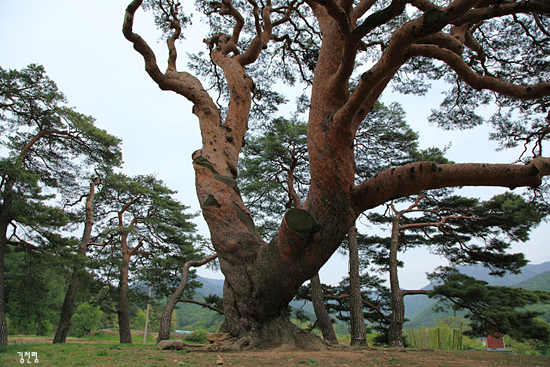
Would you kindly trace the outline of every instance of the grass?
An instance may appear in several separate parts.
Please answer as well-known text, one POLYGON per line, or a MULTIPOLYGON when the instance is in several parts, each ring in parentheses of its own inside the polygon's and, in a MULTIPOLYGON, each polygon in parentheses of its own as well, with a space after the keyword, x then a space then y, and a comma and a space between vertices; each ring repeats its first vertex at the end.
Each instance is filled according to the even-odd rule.
MULTIPOLYGON (((451 351, 432 351, 409 350, 405 353, 395 349, 352 349, 324 352, 299 352, 277 353, 268 352, 212 353, 197 351, 189 349, 158 351, 155 344, 118 344, 111 340, 61 344, 45 343, 46 337, 41 343, 23 344, 15 344, 7 346, 0 346, 0 366, 13 366, 30 365, 19 363, 19 353, 36 352, 39 364, 30 363, 39 366, 82 366, 115 367, 140 366, 151 367, 185 366, 189 367, 204 366, 216 366, 216 359, 222 358, 225 366, 251 367, 261 365, 267 365, 275 367, 287 367, 316 366, 320 367, 345 366, 449 366, 487 367, 500 366, 550 366, 550 358, 546 357, 524 356, 485 352, 451 351)), ((96 337, 108 338, 100 334, 96 337)))
MULTIPOLYGON (((91 335, 86 335, 79 339, 84 340, 95 341, 112 342, 119 342, 119 333, 115 332, 100 330, 91 335)), ((134 334, 133 332, 132 337, 132 343, 143 343, 143 332, 141 335, 138 333, 134 334)), ((148 332, 146 339, 146 343, 156 343, 156 334, 149 334, 148 332)))

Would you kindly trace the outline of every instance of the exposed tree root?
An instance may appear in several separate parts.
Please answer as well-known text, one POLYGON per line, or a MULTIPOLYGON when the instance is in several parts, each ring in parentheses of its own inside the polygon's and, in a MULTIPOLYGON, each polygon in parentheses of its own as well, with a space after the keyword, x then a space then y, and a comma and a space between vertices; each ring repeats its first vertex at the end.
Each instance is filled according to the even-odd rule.
POLYGON ((269 323, 265 324, 261 330, 250 332, 243 336, 226 340, 206 346, 205 350, 216 352, 237 351, 257 350, 264 349, 283 352, 297 350, 320 351, 329 349, 330 344, 313 334, 299 328, 293 324, 287 319, 277 319, 269 323))

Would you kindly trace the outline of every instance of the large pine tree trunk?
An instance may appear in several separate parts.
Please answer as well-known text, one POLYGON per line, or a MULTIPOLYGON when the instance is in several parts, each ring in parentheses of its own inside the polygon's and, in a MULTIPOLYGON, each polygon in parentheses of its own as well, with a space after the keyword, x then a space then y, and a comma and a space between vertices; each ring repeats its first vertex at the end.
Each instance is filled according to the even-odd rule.
POLYGON ((349 245, 350 289, 349 291, 350 295, 349 299, 350 309, 350 328, 351 340, 350 345, 368 345, 366 338, 366 330, 363 311, 363 307, 361 291, 361 285, 359 269, 358 240, 357 242, 357 230, 355 226, 352 226, 348 232, 349 245))
MULTIPOLYGON (((83 270, 83 266, 78 259, 71 274, 71 281, 68 287, 62 307, 59 324, 54 338, 53 343, 65 343, 68 333, 74 311, 74 304, 80 280, 80 274, 83 270)), ((91 238, 91 234, 94 222, 93 217, 93 209, 92 205, 94 198, 96 185, 99 184, 99 176, 90 185, 90 191, 85 206, 86 217, 82 240, 78 250, 78 255, 85 256, 91 238)))
POLYGON ((338 342, 332 323, 325 305, 323 292, 319 275, 318 273, 310 280, 311 290, 311 297, 314 309, 315 314, 317 318, 317 322, 321 330, 324 339, 331 344, 338 344, 338 342))
POLYGON ((123 262, 121 266, 121 270, 120 279, 118 290, 118 314, 120 343, 132 343, 131 331, 130 326, 129 320, 128 303, 128 277, 130 256, 124 253, 123 258, 123 262))

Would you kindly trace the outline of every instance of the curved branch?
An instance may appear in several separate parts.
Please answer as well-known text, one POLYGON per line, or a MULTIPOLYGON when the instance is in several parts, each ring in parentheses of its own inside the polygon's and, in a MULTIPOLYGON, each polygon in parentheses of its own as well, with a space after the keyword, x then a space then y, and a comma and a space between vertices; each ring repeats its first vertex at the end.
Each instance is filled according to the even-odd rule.
POLYGON ((188 275, 190 267, 199 267, 217 258, 217 253, 213 254, 197 261, 193 260, 187 261, 182 268, 180 284, 167 302, 163 310, 161 317, 161 322, 159 328, 159 334, 157 342, 164 340, 169 340, 170 336, 170 327, 172 314, 177 303, 181 301, 180 298, 188 284, 188 275))
POLYGON ((432 291, 428 290, 401 290, 401 292, 403 296, 412 295, 419 295, 417 294, 426 295, 428 294, 432 291))
POLYGON ((351 16, 354 24, 355 24, 359 18, 361 18, 366 12, 372 8, 372 7, 376 2, 376 0, 362 0, 353 8, 351 16))
POLYGON ((152 79, 160 85, 164 82, 164 75, 160 70, 157 64, 156 57, 153 51, 142 37, 133 32, 133 25, 135 13, 142 4, 143 0, 135 0, 130 3, 126 9, 123 25, 123 34, 127 40, 133 43, 135 50, 143 56, 145 63, 145 69, 152 79))
POLYGON ((540 185, 544 176, 550 175, 550 158, 537 157, 526 165, 504 164, 481 164, 473 163, 436 165, 432 162, 418 162, 387 170, 353 188, 352 197, 353 209, 357 215, 368 209, 373 208, 390 200, 415 194, 423 190, 427 190, 446 187, 465 186, 496 186, 513 188, 523 186, 536 187, 540 185))
POLYGON ((462 58, 453 52, 433 45, 411 45, 408 50, 408 55, 412 57, 417 56, 422 56, 437 59, 444 62, 450 67, 469 85, 476 90, 487 89, 494 91, 501 94, 520 99, 535 99, 550 95, 550 82, 543 82, 530 86, 522 86, 507 82, 491 76, 481 76, 474 72, 462 58))
POLYGON ((190 303, 199 305, 206 308, 210 309, 217 312, 222 315, 224 315, 224 311, 205 303, 199 301, 186 299, 181 299, 177 301, 179 302, 190 303))
POLYGON ((455 25, 460 25, 470 23, 475 23, 480 21, 498 17, 520 13, 528 13, 533 12, 545 14, 550 13, 550 2, 543 0, 533 0, 527 1, 501 3, 497 6, 487 6, 473 9, 461 15, 457 14, 456 19, 453 13, 449 13, 449 22, 455 25))
MULTIPOLYGON (((448 50, 458 55, 462 55, 464 50, 465 34, 464 32, 464 41, 455 35, 449 34, 442 32, 438 32, 436 33, 422 38, 415 43, 418 45, 434 45, 448 50)), ((453 27, 454 30, 459 27, 453 27)))

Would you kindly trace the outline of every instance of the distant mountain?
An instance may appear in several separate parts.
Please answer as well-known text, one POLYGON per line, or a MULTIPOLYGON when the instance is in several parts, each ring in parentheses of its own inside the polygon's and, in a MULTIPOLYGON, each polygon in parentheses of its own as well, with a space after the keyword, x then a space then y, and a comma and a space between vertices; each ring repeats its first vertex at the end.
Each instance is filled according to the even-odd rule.
POLYGON ((205 278, 198 275, 195 280, 203 284, 202 288, 197 288, 196 292, 201 294, 205 296, 212 294, 218 295, 219 297, 223 297, 223 289, 224 279, 215 279, 205 278))
MULTIPOLYGON (((550 261, 545 263, 533 265, 529 264, 523 268, 521 274, 508 274, 501 278, 489 275, 489 270, 481 265, 461 266, 457 269, 464 274, 471 276, 477 279, 486 281, 490 285, 508 286, 521 287, 527 289, 533 289, 550 290, 550 261)), ((405 296, 405 317, 410 320, 404 327, 433 326, 440 320, 446 317, 451 313, 444 312, 436 313, 432 310, 437 301, 431 299, 424 295, 405 296)), ((431 283, 422 289, 433 289, 435 284, 431 283)))
POLYGON ((508 274, 501 278, 492 276, 489 275, 489 270, 481 265, 463 266, 458 267, 458 270, 464 274, 471 276, 477 279, 486 281, 490 285, 511 286, 519 283, 550 270, 550 262, 545 262, 545 263, 534 265, 529 264, 525 266, 520 274, 508 274))
POLYGON ((541 290, 550 291, 550 270, 543 273, 536 275, 535 276, 517 284, 513 286, 515 287, 522 288, 532 290, 541 290))

